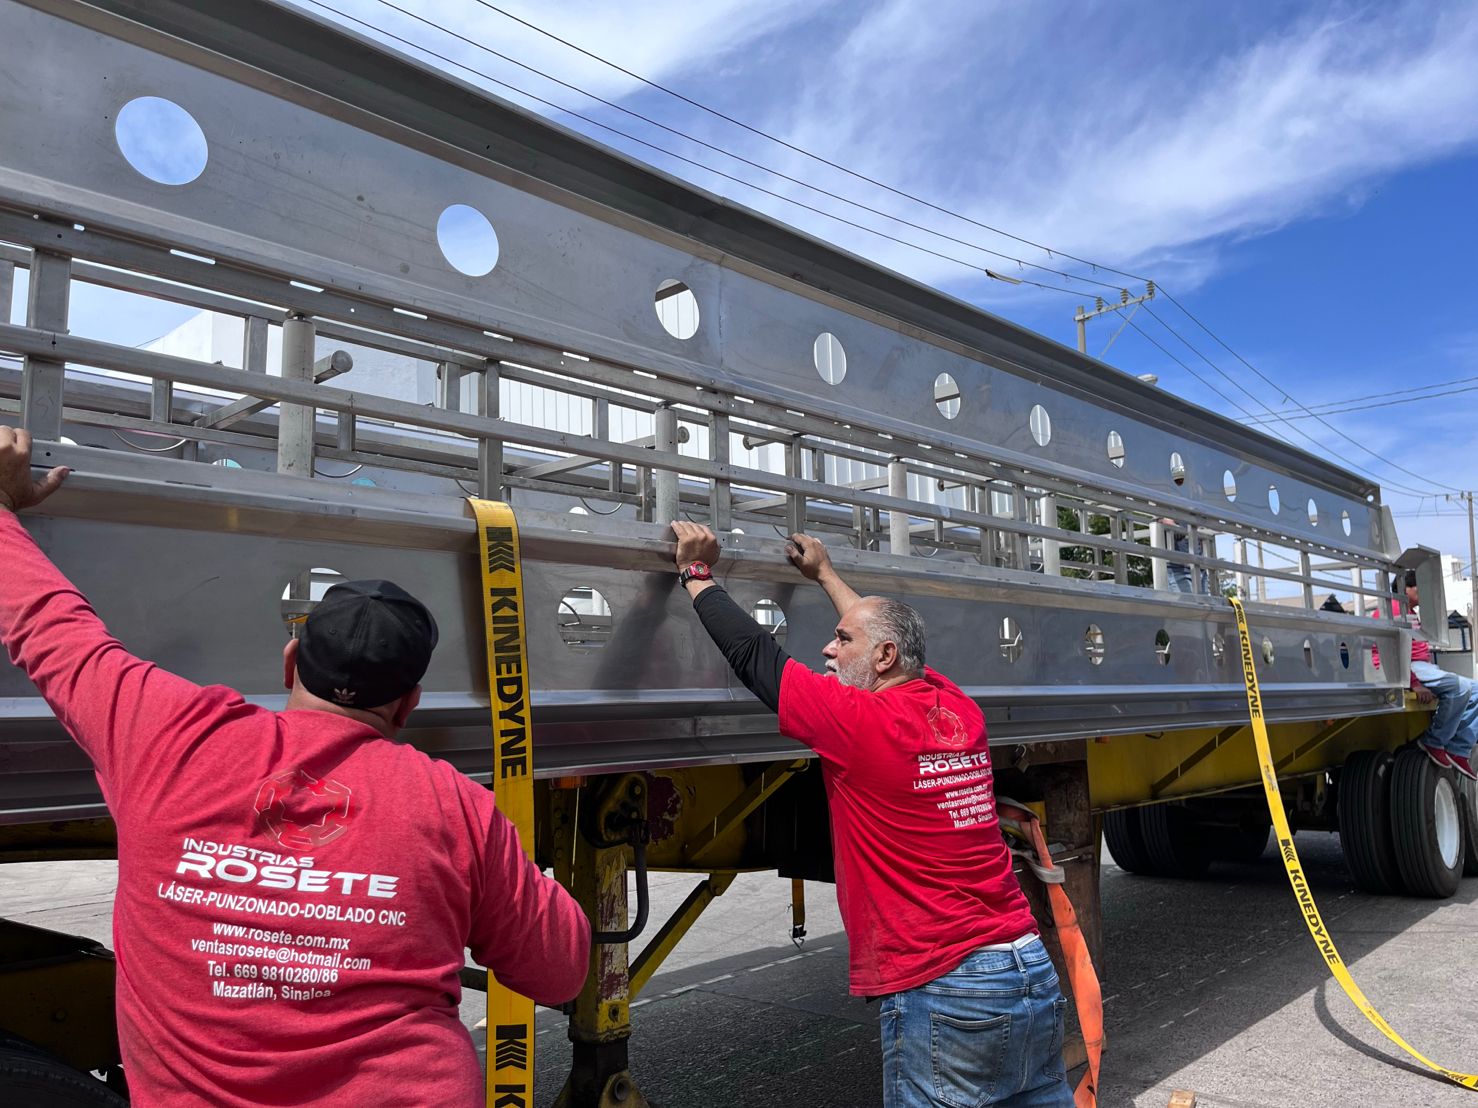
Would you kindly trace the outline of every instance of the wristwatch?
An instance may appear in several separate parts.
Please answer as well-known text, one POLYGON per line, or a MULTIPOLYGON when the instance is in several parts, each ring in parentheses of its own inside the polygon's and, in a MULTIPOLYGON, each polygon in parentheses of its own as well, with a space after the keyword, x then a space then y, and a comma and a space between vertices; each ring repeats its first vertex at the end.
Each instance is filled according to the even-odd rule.
POLYGON ((679 584, 685 586, 691 581, 712 581, 712 572, 709 565, 700 561, 694 561, 679 572, 679 584))

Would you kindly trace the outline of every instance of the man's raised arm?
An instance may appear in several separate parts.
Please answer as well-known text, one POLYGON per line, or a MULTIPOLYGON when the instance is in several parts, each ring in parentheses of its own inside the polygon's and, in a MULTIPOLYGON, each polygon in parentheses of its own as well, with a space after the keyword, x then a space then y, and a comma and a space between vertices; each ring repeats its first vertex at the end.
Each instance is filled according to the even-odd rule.
POLYGON ((833 566, 825 545, 818 540, 802 533, 796 533, 790 536, 786 552, 791 563, 806 577, 820 584, 835 607, 838 616, 843 616, 862 597, 844 582, 833 566))

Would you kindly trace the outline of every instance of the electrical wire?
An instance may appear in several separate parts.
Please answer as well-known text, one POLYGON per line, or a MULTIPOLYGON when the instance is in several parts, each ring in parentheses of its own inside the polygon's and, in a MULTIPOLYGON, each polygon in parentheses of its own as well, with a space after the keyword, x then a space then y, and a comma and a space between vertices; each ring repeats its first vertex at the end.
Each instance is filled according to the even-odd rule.
MULTIPOLYGON (((381 5, 523 70, 637 120, 725 157, 810 191, 910 228, 1017 265, 1116 291, 1123 291, 1120 286, 1036 263, 959 238, 868 205, 756 161, 657 120, 530 65, 396 4, 391 0, 377 0, 381 5)), ((599 126, 603 125, 582 116, 576 116, 599 126)), ((937 209, 952 215, 944 208, 937 209)))
MULTIPOLYGON (((1467 381, 1478 381, 1478 377, 1473 377, 1366 396, 1326 402, 1315 407, 1318 415, 1342 414, 1349 412, 1366 410, 1370 402, 1378 402, 1383 406, 1402 404, 1478 391, 1478 384, 1452 388, 1444 387, 1467 381), (1419 392, 1423 395, 1406 395, 1419 392), (1425 390, 1440 389, 1434 392, 1425 390)), ((1312 418, 1311 413, 1299 413, 1295 411, 1286 411, 1278 414, 1280 418, 1291 420, 1312 418)), ((1259 422, 1273 422, 1273 417, 1259 417, 1259 422)))
POLYGON ((658 91, 662 92, 706 113, 803 156, 898 197, 990 232, 1042 251, 1050 257, 1063 257, 1091 267, 1095 271, 1109 272, 1143 284, 1147 279, 1138 275, 1054 249, 956 212, 839 164, 690 98, 679 92, 642 76, 501 8, 487 0, 475 0, 478 4, 658 91))
MULTIPOLYGON (((322 0, 307 0, 314 5, 422 53, 480 77, 528 99, 688 165, 844 225, 996 279, 1069 295, 1081 295, 1073 290, 1028 279, 1004 277, 987 268, 829 212, 700 162, 556 103, 338 9, 322 0)), ((596 95, 499 52, 387 0, 377 0, 380 4, 500 59, 688 141, 812 191, 877 216, 996 257, 1072 280, 1113 288, 1117 286, 1001 253, 882 211, 755 162, 596 95)), ((713 109, 672 89, 649 80, 484 0, 476 0, 480 5, 680 101, 888 193, 1047 253, 1138 281, 1148 281, 1138 275, 1060 251, 984 223, 857 172, 713 109)), ((1231 384, 1265 409, 1269 418, 1260 417, 1219 390, 1134 324, 1133 328, 1215 394, 1259 425, 1281 421, 1323 450, 1327 448, 1246 389, 1149 308, 1151 316, 1231 384)), ((1423 481, 1428 479, 1365 446, 1299 402, 1239 354, 1162 286, 1165 298, 1278 394, 1327 428, 1387 466, 1423 481)), ((1393 481, 1383 481, 1367 473, 1369 478, 1393 489, 1417 493, 1393 481)), ((1434 480, 1433 485, 1458 491, 1455 487, 1434 480)))
MULTIPOLYGON (((868 226, 713 167, 559 104, 462 62, 347 13, 322 0, 307 0, 307 2, 426 55, 475 75, 518 95, 703 171, 823 217, 894 243, 1010 284, 1019 284, 1076 297, 1083 296, 1081 292, 1025 278, 1006 276, 971 262, 868 226)), ((1070 274, 1062 274, 1072 280, 1089 280, 1070 274)), ((1002 255, 1013 262, 1019 260, 1002 255)), ((448 31, 453 37, 463 37, 448 31)))

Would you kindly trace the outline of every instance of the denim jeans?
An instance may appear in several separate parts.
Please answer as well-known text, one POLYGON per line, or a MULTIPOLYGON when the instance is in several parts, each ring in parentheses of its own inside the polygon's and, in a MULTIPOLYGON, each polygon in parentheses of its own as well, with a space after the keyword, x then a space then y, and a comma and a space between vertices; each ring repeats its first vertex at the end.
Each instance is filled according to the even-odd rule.
POLYGON ((1038 937, 1031 936, 1006 950, 976 950, 953 970, 919 987, 886 996, 880 1005, 884 1078, 884 1108, 979 1108, 988 1104, 1016 1108, 1072 1108, 1073 1098, 1065 1076, 1062 1047, 1065 1002, 1050 957, 1038 937))
POLYGON ((1478 739, 1478 696, 1472 681, 1444 670, 1432 663, 1412 660, 1411 673, 1437 697, 1437 705, 1427 729, 1419 738, 1423 743, 1446 750, 1448 754, 1466 757, 1470 756, 1478 739))

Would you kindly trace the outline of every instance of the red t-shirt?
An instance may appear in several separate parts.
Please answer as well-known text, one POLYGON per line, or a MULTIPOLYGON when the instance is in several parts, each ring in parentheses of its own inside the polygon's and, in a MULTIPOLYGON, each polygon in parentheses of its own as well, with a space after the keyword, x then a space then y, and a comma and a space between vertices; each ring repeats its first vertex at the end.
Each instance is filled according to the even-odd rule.
POLYGON ((465 947, 504 983, 547 1005, 576 995, 588 971, 590 924, 569 895, 528 861, 489 791, 412 747, 387 741, 367 725, 323 711, 265 711, 223 686, 201 688, 129 654, 7 511, 0 511, 0 639, 91 759, 119 832, 119 881, 114 919, 120 1041, 134 1105, 481 1105, 484 1083, 473 1044, 457 1013, 465 947))
POLYGON ((912 988, 950 971, 981 945, 1013 941, 1037 929, 1016 878, 996 818, 992 771, 983 714, 950 680, 927 668, 921 678, 877 693, 848 687, 791 659, 783 669, 779 717, 782 732, 807 744, 819 755, 830 805, 838 900, 850 947, 850 991, 870 997, 912 988))

